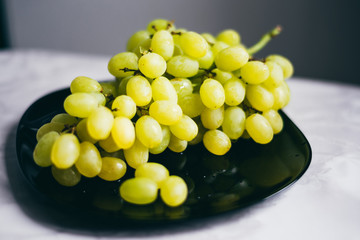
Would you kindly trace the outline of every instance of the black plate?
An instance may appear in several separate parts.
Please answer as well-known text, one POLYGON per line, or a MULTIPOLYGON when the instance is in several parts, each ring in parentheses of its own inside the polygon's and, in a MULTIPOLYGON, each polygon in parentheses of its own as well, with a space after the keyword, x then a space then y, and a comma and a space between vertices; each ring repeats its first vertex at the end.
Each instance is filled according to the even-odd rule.
POLYGON ((188 148, 185 152, 180 154, 167 151, 159 155, 151 155, 149 160, 162 163, 168 168, 171 174, 180 175, 186 180, 189 190, 188 200, 180 207, 172 208, 165 206, 159 198, 154 204, 142 206, 134 205, 125 202, 119 197, 118 190, 122 180, 133 176, 133 170, 129 170, 123 179, 115 182, 106 182, 96 177, 91 179, 83 177, 80 183, 74 187, 63 187, 56 183, 51 176, 50 169, 38 167, 33 160, 32 153, 36 143, 36 131, 43 124, 50 121, 53 116, 64 111, 62 105, 65 98, 69 93, 69 89, 63 89, 49 94, 39 99, 29 107, 22 117, 18 126, 16 144, 19 165, 25 177, 40 194, 46 196, 57 206, 88 214, 105 217, 109 219, 158 222, 172 220, 186 220, 215 215, 244 207, 266 198, 280 191, 301 177, 307 169, 311 161, 311 148, 306 138, 291 120, 281 111, 284 122, 284 128, 282 132, 274 137, 273 141, 266 145, 257 144, 250 140, 239 140, 233 144, 232 148, 225 156, 216 156, 211 154, 200 144, 188 148))

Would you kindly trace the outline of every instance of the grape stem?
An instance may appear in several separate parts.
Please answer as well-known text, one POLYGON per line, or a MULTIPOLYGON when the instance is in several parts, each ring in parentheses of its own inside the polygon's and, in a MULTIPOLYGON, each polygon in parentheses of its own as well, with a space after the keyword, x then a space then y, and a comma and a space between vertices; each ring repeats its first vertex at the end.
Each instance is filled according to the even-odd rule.
POLYGON ((249 48, 247 50, 250 56, 256 53, 266 46, 269 41, 273 38, 280 34, 282 30, 282 27, 278 25, 275 28, 263 35, 261 39, 255 44, 249 48))

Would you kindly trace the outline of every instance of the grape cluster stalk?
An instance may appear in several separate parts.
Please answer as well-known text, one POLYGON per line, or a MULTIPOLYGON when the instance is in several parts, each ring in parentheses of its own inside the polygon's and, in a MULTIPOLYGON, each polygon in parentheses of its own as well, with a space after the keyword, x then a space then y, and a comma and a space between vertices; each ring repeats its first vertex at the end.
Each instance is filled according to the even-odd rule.
POLYGON ((65 112, 57 115, 49 122, 40 127, 36 136, 38 142, 33 153, 34 162, 41 167, 51 167, 52 176, 59 184, 70 187, 78 184, 82 177, 90 178, 97 177, 105 181, 115 181, 121 179, 129 168, 135 169, 135 176, 122 182, 119 188, 120 196, 126 201, 136 204, 148 204, 156 200, 158 196, 169 206, 178 206, 185 203, 188 191, 185 181, 179 176, 171 175, 164 165, 149 161, 149 154, 161 154, 167 149, 179 153, 185 151, 188 145, 203 144, 210 153, 216 155, 224 155, 230 150, 233 142, 240 138, 245 138, 260 144, 267 144, 283 129, 283 121, 278 111, 287 105, 290 99, 290 93, 286 80, 293 75, 293 67, 290 61, 283 56, 275 54, 259 59, 253 56, 271 39, 280 33, 281 28, 277 27, 263 36, 258 43, 248 48, 241 41, 240 34, 232 29, 226 29, 215 36, 209 33, 200 33, 180 28, 176 28, 174 22, 163 19, 157 19, 150 22, 145 29, 134 33, 128 40, 125 51, 112 56, 108 63, 108 70, 114 77, 114 81, 100 82, 86 76, 80 76, 73 79, 70 85, 71 94, 64 101, 65 112))

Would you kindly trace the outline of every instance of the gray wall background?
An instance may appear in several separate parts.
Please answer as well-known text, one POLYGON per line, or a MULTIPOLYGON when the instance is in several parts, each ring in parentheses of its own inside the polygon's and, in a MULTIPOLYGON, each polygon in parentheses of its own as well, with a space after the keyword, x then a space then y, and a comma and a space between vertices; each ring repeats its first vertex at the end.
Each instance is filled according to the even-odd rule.
POLYGON ((245 44, 250 46, 257 41, 264 33, 278 24, 283 26, 283 32, 268 45, 266 49, 259 53, 259 58, 271 53, 278 53, 286 56, 294 63, 296 76, 315 78, 326 80, 360 84, 359 71, 359 22, 360 1, 352 0, 245 0, 101 0, 5 0, 5 7, 9 36, 10 48, 37 48, 105 55, 112 55, 125 50, 126 42, 133 32, 145 28, 148 22, 155 18, 164 18, 175 20, 176 26, 199 32, 209 32, 215 34, 226 28, 232 28, 239 31, 245 44))

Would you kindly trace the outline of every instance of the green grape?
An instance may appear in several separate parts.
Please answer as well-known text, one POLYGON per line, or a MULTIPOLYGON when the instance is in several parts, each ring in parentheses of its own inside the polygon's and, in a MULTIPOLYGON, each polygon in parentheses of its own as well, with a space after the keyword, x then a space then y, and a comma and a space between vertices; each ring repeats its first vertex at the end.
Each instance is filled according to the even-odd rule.
POLYGON ((53 145, 51 152, 51 160, 52 162, 57 168, 62 169, 71 168, 77 160, 80 154, 80 144, 76 136, 72 134, 68 133, 64 133, 66 134, 62 134, 59 138, 57 138, 53 145))
POLYGON ((222 124, 224 119, 224 106, 221 107, 216 109, 212 109, 206 108, 202 111, 201 116, 201 121, 203 126, 208 129, 215 129, 219 128, 222 124))
POLYGON ((171 32, 173 37, 174 43, 175 45, 179 45, 180 47, 180 37, 183 33, 187 32, 187 30, 183 28, 179 29, 176 29, 176 31, 171 32))
POLYGON ((152 38, 151 44, 151 48, 153 52, 158 54, 163 57, 165 61, 169 60, 173 55, 174 49, 174 42, 173 37, 169 31, 164 30, 160 30, 155 33, 152 38))
POLYGON ((139 166, 135 171, 135 178, 147 178, 152 180, 157 183, 158 188, 160 188, 165 180, 169 177, 169 172, 167 168, 163 165, 159 163, 152 162, 148 162, 139 166))
POLYGON ((137 139, 139 139, 142 144, 148 148, 153 148, 159 146, 162 140, 162 130, 160 125, 158 121, 157 121, 152 117, 148 115, 144 115, 138 119, 135 125, 135 131, 137 139))
POLYGON ((131 52, 123 52, 115 55, 109 60, 108 67, 108 71, 114 76, 118 78, 120 78, 132 75, 134 71, 138 70, 138 62, 139 58, 138 57, 135 53, 131 52))
POLYGON ((273 107, 274 103, 274 98, 273 94, 261 85, 248 85, 246 89, 246 97, 252 107, 260 111, 264 111, 269 109, 273 107))
POLYGON ((92 111, 98 107, 98 102, 97 98, 92 95, 88 93, 75 93, 68 96, 67 96, 64 102, 64 108, 67 113, 72 116, 81 118, 85 118, 89 116, 92 111))
POLYGON ((208 33, 202 33, 201 36, 209 43, 207 44, 214 45, 216 41, 216 40, 214 36, 212 34, 208 33))
POLYGON ((104 139, 106 139, 110 134, 113 125, 114 119, 114 118, 113 114, 109 108, 102 106, 100 106, 92 112, 89 116, 87 120, 87 130, 91 138, 99 140, 104 139))
POLYGON ((134 168, 135 169, 142 164, 148 162, 149 154, 149 149, 146 147, 136 138, 134 144, 128 149, 124 149, 124 154, 126 161, 130 167, 134 168))
POLYGON ((182 118, 183 112, 180 106, 176 103, 172 101, 166 100, 157 100, 150 105, 149 111, 149 115, 152 117, 161 124, 166 125, 172 125, 179 121, 182 118))
POLYGON ((126 86, 126 91, 127 95, 131 97, 133 99, 137 106, 144 106, 150 103, 150 102, 152 98, 152 91, 151 86, 148 80, 142 76, 138 75, 139 76, 135 76, 130 79, 129 80, 126 86))
POLYGON ((200 118, 196 118, 195 121, 198 127, 198 133, 196 137, 192 140, 187 143, 190 145, 195 145, 199 143, 203 140, 203 136, 207 130, 203 125, 200 118))
POLYGON ((181 119, 176 123, 170 126, 170 130, 173 135, 182 140, 190 141, 194 139, 196 136, 198 132, 198 128, 197 125, 193 119, 186 115, 183 115, 181 119))
POLYGON ((117 90, 117 82, 115 81, 112 81, 108 82, 102 82, 100 83, 102 87, 103 91, 102 90, 103 95, 105 95, 107 97, 116 97, 118 95, 117 90))
POLYGON ((236 106, 243 102, 244 98, 245 98, 246 88, 245 84, 240 80, 238 79, 232 79, 228 81, 224 84, 225 99, 225 103, 230 106, 236 106))
POLYGON ((110 132, 110 134, 106 139, 100 140, 98 142, 99 146, 108 153, 113 153, 119 151, 121 149, 117 144, 114 139, 113 135, 110 132))
POLYGON ((52 131, 54 131, 60 133, 64 130, 64 125, 63 123, 55 122, 49 122, 51 123, 46 123, 40 127, 37 131, 36 136, 36 140, 38 141, 46 134, 52 131))
POLYGON ((100 83, 93 79, 88 77, 82 76, 78 76, 80 77, 77 77, 72 81, 70 85, 70 89, 71 93, 82 92, 88 92, 86 93, 95 92, 101 92, 102 90, 100 83))
POLYGON ((83 176, 91 178, 96 176, 100 173, 102 166, 102 160, 99 152, 97 148, 94 144, 85 141, 85 142, 80 143, 80 154, 78 159, 75 163, 75 165, 77 169, 83 176))
POLYGON ((229 45, 221 41, 217 41, 212 45, 211 49, 215 57, 219 54, 218 53, 224 49, 228 48, 229 46, 229 45))
POLYGON ((214 77, 213 78, 218 81, 222 84, 224 85, 227 81, 232 80, 234 80, 239 79, 231 72, 222 71, 216 68, 217 69, 212 70, 212 73, 214 73, 214 77))
POLYGON ((182 98, 184 96, 189 95, 193 92, 193 88, 192 83, 189 79, 185 78, 174 78, 170 80, 170 81, 174 87, 178 96, 178 98, 182 98))
POLYGON ((182 55, 178 55, 173 57, 167 62, 167 73, 175 77, 182 78, 188 78, 194 76, 198 73, 199 67, 199 62, 189 57, 182 55))
POLYGON ((273 130, 269 122, 265 117, 258 113, 255 113, 246 118, 245 124, 245 128, 247 132, 254 141, 261 144, 266 144, 270 142, 273 138, 273 130))
POLYGON ((266 61, 273 61, 280 65, 282 69, 284 74, 284 78, 288 78, 292 76, 294 71, 293 65, 292 64, 288 59, 283 56, 274 54, 275 55, 271 55, 266 58, 266 61))
POLYGON ((216 80, 208 78, 203 83, 200 88, 200 91, 199 91, 201 99, 204 105, 209 108, 212 109, 220 108, 224 103, 225 101, 225 94, 223 86, 216 80))
POLYGON ((169 143, 168 147, 171 151, 179 153, 185 151, 188 145, 188 141, 179 139, 175 135, 171 134, 169 143))
POLYGON ((126 45, 126 49, 127 51, 131 51, 136 47, 142 42, 145 40, 150 39, 150 34, 149 32, 145 30, 141 30, 133 34, 128 40, 126 45))
POLYGON ((217 41, 221 41, 224 42, 230 46, 240 45, 240 36, 238 32, 232 29, 226 29, 219 33, 216 38, 217 41))
POLYGON ((171 175, 164 181, 160 189, 160 194, 161 198, 165 204, 171 207, 176 207, 184 203, 187 198, 188 194, 188 189, 187 185, 184 180, 180 177, 175 175, 171 175))
POLYGON ((156 19, 149 22, 149 23, 147 27, 147 31, 153 34, 158 31, 162 30, 166 30, 171 31, 175 30, 175 26, 173 22, 163 19, 156 19))
POLYGON ((59 137, 59 133, 54 131, 51 131, 47 133, 37 142, 33 154, 33 158, 35 162, 38 166, 44 167, 48 167, 52 164, 51 159, 51 151, 52 147, 55 142, 59 137))
POLYGON ((187 32, 185 32, 181 34, 179 40, 180 46, 186 55, 187 55, 193 58, 200 58, 206 55, 206 53, 209 48, 208 44, 204 38, 199 34, 195 32, 191 31, 187 32))
POLYGON ((103 157, 102 160, 102 167, 100 173, 97 175, 102 179, 108 181, 115 181, 123 177, 127 170, 126 162, 119 158, 113 157, 103 157))
POLYGON ((182 110, 184 114, 190 116, 188 117, 194 118, 198 116, 200 116, 201 113, 205 108, 204 104, 203 104, 199 93, 190 93, 192 94, 181 96, 179 98, 178 103, 182 110))
POLYGON ((106 96, 105 98, 104 94, 100 93, 96 93, 95 92, 91 93, 87 93, 91 95, 96 99, 99 106, 105 106, 106 102, 106 96))
POLYGON ((118 95, 126 95, 126 87, 129 80, 133 77, 135 76, 131 75, 127 77, 121 79, 118 87, 118 95))
POLYGON ((51 119, 50 123, 60 123, 64 125, 72 126, 77 124, 80 121, 77 118, 70 115, 66 113, 61 113, 56 115, 51 119))
POLYGON ((214 61, 215 58, 213 53, 211 49, 208 49, 208 50, 204 56, 202 57, 197 59, 197 60, 199 63, 199 68, 206 69, 208 69, 213 65, 214 61))
POLYGON ((156 182, 151 179, 142 177, 137 177, 139 178, 133 178, 125 180, 121 185, 119 190, 120 194, 121 197, 126 201, 130 203, 141 205, 149 204, 153 202, 157 199, 158 189, 156 182))
POLYGON ((88 132, 87 125, 87 118, 86 118, 84 119, 83 119, 77 124, 76 129, 76 133, 78 137, 81 141, 87 141, 93 143, 93 144, 97 142, 97 139, 92 138, 89 134, 88 132))
POLYGON ((140 58, 142 56, 146 53, 148 53, 150 49, 152 40, 150 39, 145 39, 145 40, 139 43, 132 51, 134 53, 140 58))
POLYGON ((174 49, 173 56, 184 55, 184 53, 180 46, 178 44, 174 44, 174 49))
POLYGON ((80 182, 81 178, 81 175, 74 166, 66 169, 61 169, 55 168, 57 167, 53 165, 51 168, 52 175, 57 182, 61 185, 68 187, 71 187, 76 185, 80 182))
POLYGON ((210 152, 216 155, 223 155, 227 153, 230 149, 231 147, 231 143, 230 139, 223 131, 215 129, 211 130, 209 130, 204 134, 203 139, 203 143, 206 149, 210 152))
POLYGON ((274 104, 272 108, 276 110, 282 109, 283 108, 289 103, 290 99, 290 91, 286 82, 284 81, 279 87, 270 89, 270 92, 273 94, 274 98, 274 104))
POLYGON ((234 106, 226 109, 224 115, 224 120, 222 124, 222 129, 223 131, 230 139, 235 140, 242 136, 243 133, 245 129, 245 120, 246 118, 245 113, 240 107, 234 106))
POLYGON ((161 77, 163 76, 156 78, 151 84, 152 92, 152 96, 154 101, 161 100, 169 100, 174 102, 177 103, 178 99, 177 93, 175 88, 171 82, 165 77, 161 77))
POLYGON ((162 140, 160 144, 156 147, 152 148, 149 149, 149 152, 153 154, 159 154, 166 150, 166 149, 168 146, 170 141, 170 137, 171 135, 169 127, 164 125, 161 125, 162 133, 162 140))
POLYGON ((281 116, 276 110, 272 109, 265 111, 262 114, 269 122, 273 130, 273 133, 276 134, 280 132, 283 128, 283 120, 281 116))
POLYGON ((115 117, 113 125, 111 131, 111 135, 114 141, 119 148, 124 149, 128 149, 133 146, 133 145, 135 141, 135 129, 133 124, 130 119, 125 117, 119 116, 120 117, 115 117))
POLYGON ((270 74, 269 69, 267 65, 260 61, 251 61, 247 63, 241 68, 241 76, 243 80, 247 83, 252 84, 259 84, 263 82, 268 78, 270 74))
POLYGON ((139 69, 146 77, 151 78, 155 78, 159 77, 165 73, 167 67, 166 62, 162 56, 156 53, 152 52, 153 53, 148 53, 140 57, 138 65, 139 65, 139 69))
POLYGON ((284 80, 284 77, 282 68, 276 62, 270 61, 265 62, 265 63, 268 68, 270 73, 268 78, 263 82, 263 85, 267 88, 274 88, 280 86, 284 80))
POLYGON ((234 71, 242 67, 248 62, 249 56, 246 50, 241 47, 237 46, 232 46, 222 50, 216 55, 215 60, 216 67, 223 71, 230 71, 228 72, 234 71))
POLYGON ((113 114, 115 117, 122 116, 131 119, 135 116, 137 108, 136 109, 136 104, 132 98, 126 95, 119 95, 121 96, 117 96, 114 100, 111 107, 113 114))

